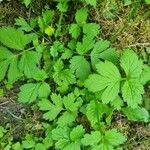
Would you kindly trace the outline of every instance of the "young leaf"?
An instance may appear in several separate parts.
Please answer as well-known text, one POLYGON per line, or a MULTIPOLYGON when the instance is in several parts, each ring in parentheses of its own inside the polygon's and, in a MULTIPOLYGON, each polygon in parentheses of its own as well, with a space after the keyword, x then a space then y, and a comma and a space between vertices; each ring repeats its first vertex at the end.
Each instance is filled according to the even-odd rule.
POLYGON ((20 91, 18 95, 18 101, 22 103, 31 103, 35 101, 37 99, 38 93, 39 88, 40 84, 34 83, 26 83, 28 84, 23 84, 25 85, 21 86, 20 91))
POLYGON ((82 56, 76 56, 72 57, 72 58, 70 62, 71 64, 70 65, 71 71, 72 69, 75 73, 76 77, 80 79, 81 80, 85 80, 89 75, 91 71, 90 65, 88 61, 82 56))
POLYGON ((0 30, 0 42, 1 42, 6 46, 10 48, 19 50, 23 50, 28 42, 27 36, 24 33, 24 32, 19 29, 17 29, 10 27, 2 27, 0 30))
POLYGON ((125 82, 123 85, 122 89, 122 93, 124 101, 126 101, 128 105, 129 106, 133 108, 135 108, 139 105, 137 104, 141 104, 142 96, 142 95, 144 92, 144 88, 142 84, 141 84, 139 80, 131 79, 126 81, 125 82))
POLYGON ((76 14, 75 18, 77 23, 83 25, 81 24, 85 24, 87 19, 88 13, 88 12, 86 8, 83 8, 79 9, 76 13, 76 14))
POLYGON ((97 71, 100 75, 96 74, 90 75, 88 79, 85 82, 85 87, 89 89, 88 90, 92 92, 96 92, 100 91, 104 89, 103 93, 102 94, 101 98, 104 104, 105 103, 109 103, 109 102, 114 100, 117 96, 119 92, 120 86, 120 81, 121 77, 119 72, 117 68, 113 63, 106 61, 105 62, 101 62, 96 65, 97 71))

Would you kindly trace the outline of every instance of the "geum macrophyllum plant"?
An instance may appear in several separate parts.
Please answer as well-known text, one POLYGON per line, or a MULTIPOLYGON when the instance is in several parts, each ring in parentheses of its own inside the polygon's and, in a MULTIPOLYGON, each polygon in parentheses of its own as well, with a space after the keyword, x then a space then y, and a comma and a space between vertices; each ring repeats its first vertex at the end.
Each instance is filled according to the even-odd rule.
MULTIPOLYGON (((58 23, 54 23, 53 17, 55 16, 56 11, 48 10, 43 11, 41 16, 36 18, 32 18, 28 21, 21 17, 17 19, 15 25, 19 28, 11 27, 2 27, 0 30, 0 40, 1 44, 0 49, 0 81, 5 83, 7 88, 12 88, 16 82, 22 81, 23 85, 21 85, 18 95, 18 102, 28 105, 36 106, 42 115, 40 124, 43 131, 42 138, 30 133, 26 133, 26 135, 22 140, 15 142, 11 139, 8 143, 4 141, 5 137, 4 133, 9 132, 0 126, 0 146, 5 149, 9 149, 20 150, 27 149, 44 150, 48 149, 69 150, 112 150, 121 148, 127 139, 126 135, 123 135, 122 130, 111 127, 113 113, 122 113, 126 116, 128 120, 142 122, 150 122, 149 113, 143 104, 143 94, 146 92, 144 87, 150 80, 150 67, 143 62, 133 50, 129 49, 124 49, 120 55, 115 48, 111 48, 111 43, 106 40, 98 40, 97 36, 102 32, 99 24, 88 22, 88 10, 86 7, 78 9, 75 14, 75 21, 69 25, 64 25, 64 13, 66 17, 69 6, 67 1, 62 0, 58 2, 57 8, 60 15, 58 23), (68 37, 65 42, 61 39, 66 36, 68 37)), ((96 0, 85 0, 86 4, 96 7, 96 0)), ((27 6, 32 1, 26 1, 27 6)))

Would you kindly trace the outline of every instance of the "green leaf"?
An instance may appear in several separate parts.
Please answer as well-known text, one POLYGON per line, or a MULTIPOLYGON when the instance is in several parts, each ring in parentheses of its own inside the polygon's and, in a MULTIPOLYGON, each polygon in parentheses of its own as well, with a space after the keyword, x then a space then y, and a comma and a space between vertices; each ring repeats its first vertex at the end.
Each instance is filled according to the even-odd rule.
POLYGON ((83 139, 81 140, 83 141, 81 141, 84 146, 93 146, 97 144, 101 141, 102 137, 102 136, 99 131, 92 131, 91 134, 85 134, 83 139))
POLYGON ((87 19, 88 13, 88 12, 86 8, 83 8, 79 9, 76 13, 75 18, 77 23, 80 24, 85 24, 87 19))
POLYGON ((64 65, 62 61, 60 60, 58 60, 54 66, 54 71, 55 71, 53 75, 54 81, 59 85, 61 85, 63 82, 67 84, 67 85, 75 83, 75 77, 72 70, 70 69, 63 69, 64 67, 64 65))
POLYGON ((12 84, 19 79, 20 75, 20 72, 18 66, 18 60, 17 56, 10 52, 10 51, 3 47, 0 47, 0 69, 1 67, 0 76, 0 81, 3 80, 6 74, 6 73, 8 69, 8 83, 11 84, 12 84))
POLYGON ((94 148, 96 149, 92 149, 95 150, 101 150, 99 149, 106 150, 114 150, 113 146, 108 144, 109 143, 103 143, 98 146, 94 148))
POLYGON ((91 101, 87 106, 86 111, 86 115, 92 126, 93 126, 98 122, 98 118, 100 121, 101 117, 102 114, 101 113, 100 105, 98 105, 94 102, 96 101, 91 101))
POLYGON ((53 140, 57 141, 55 145, 55 148, 58 149, 62 149, 68 145, 69 145, 70 141, 69 140, 70 129, 69 128, 65 126, 66 127, 58 127, 53 130, 52 131, 52 136, 53 140))
POLYGON ((124 143, 126 140, 125 136, 121 135, 123 134, 116 131, 118 130, 114 129, 113 129, 106 131, 104 139, 105 137, 105 139, 110 145, 117 146, 124 143))
POLYGON ((0 127, 0 137, 1 139, 4 135, 5 130, 1 125, 0 127))
POLYGON ((124 101, 126 101, 128 105, 129 106, 133 108, 135 108, 139 105, 137 104, 141 104, 142 100, 142 94, 144 93, 144 89, 143 85, 138 81, 140 80, 133 79, 129 79, 131 80, 126 80, 124 84, 123 85, 122 90, 122 94, 124 101))
POLYGON ((144 65, 142 73, 140 77, 140 81, 144 86, 149 80, 150 82, 150 67, 148 65, 144 65))
POLYGON ((57 125, 60 126, 72 125, 72 124, 75 120, 77 116, 77 112, 71 113, 73 112, 66 111, 58 118, 57 125))
POLYGON ((77 53, 81 55, 84 55, 85 54, 94 47, 95 41, 95 39, 94 41, 92 36, 87 36, 86 34, 83 38, 82 42, 77 42, 76 49, 77 53))
POLYGON ((18 80, 21 75, 20 70, 19 72, 18 59, 17 57, 14 57, 11 61, 8 72, 8 82, 9 84, 13 84, 14 82, 18 80))
POLYGON ((49 26, 52 21, 54 15, 54 11, 50 10, 46 9, 48 10, 46 10, 43 12, 42 13, 42 18, 41 16, 39 17, 38 18, 38 24, 40 28, 40 31, 43 33, 48 26, 49 26))
POLYGON ((80 80, 84 80, 88 77, 91 72, 91 70, 89 62, 82 56, 76 56, 72 57, 72 58, 70 62, 71 64, 70 63, 70 67, 75 73, 76 77, 80 79, 80 80))
POLYGON ((98 24, 94 23, 86 23, 88 24, 84 24, 83 27, 83 33, 86 34, 86 35, 94 38, 95 37, 99 34, 100 30, 100 26, 98 24))
POLYGON ((69 144, 62 150, 81 150, 81 147, 80 142, 73 142, 69 144))
POLYGON ((131 107, 125 107, 127 108, 122 108, 123 113, 127 116, 128 120, 137 121, 148 122, 150 118, 149 112, 144 108, 138 107, 134 109, 130 108, 131 107))
POLYGON ((45 82, 41 84, 38 91, 38 97, 41 98, 47 98, 49 96, 51 89, 50 91, 50 87, 48 83, 45 82))
POLYGON ((86 110, 86 115, 92 126, 93 126, 98 123, 98 120, 101 120, 103 116, 104 113, 106 116, 106 117, 110 115, 112 113, 112 109, 107 106, 107 105, 97 102, 96 102, 93 100, 87 105, 86 110))
POLYGON ((0 76, 0 80, 1 82, 4 78, 10 63, 10 62, 6 60, 7 61, 4 61, 0 62, 0 69, 1 67, 0 76))
POLYGON ((88 88, 89 91, 94 92, 98 92, 102 90, 104 90, 102 94, 101 98, 104 104, 105 103, 109 103, 109 102, 114 100, 117 96, 119 92, 120 87, 120 83, 121 77, 119 72, 117 68, 113 63, 106 61, 105 62, 101 62, 96 65, 97 71, 100 75, 96 74, 94 74, 90 75, 88 79, 85 82, 85 87, 88 88))
POLYGON ((17 29, 10 27, 2 27, 0 30, 0 42, 4 44, 6 46, 10 48, 16 49, 19 50, 23 50, 28 42, 27 40, 27 36, 24 33, 24 32, 18 29, 17 29))
POLYGON ((121 98, 119 97, 121 96, 117 96, 117 98, 113 99, 115 100, 111 102, 111 104, 115 109, 120 110, 121 108, 122 105, 123 107, 123 102, 121 98))
POLYGON ((95 7, 96 7, 97 0, 85 0, 87 4, 89 4, 95 7))
POLYGON ((24 149, 27 149, 34 148, 35 144, 36 144, 34 139, 32 135, 27 135, 26 138, 26 140, 22 141, 22 145, 24 149))
POLYGON ((81 140, 82 136, 83 137, 85 130, 84 130, 82 125, 79 125, 74 128, 73 129, 70 133, 70 137, 72 141, 77 142, 75 141, 81 140))
POLYGON ((132 4, 132 0, 124 0, 124 6, 127 6, 132 4))
POLYGON ((69 32, 72 36, 73 38, 77 39, 79 36, 81 32, 80 26, 77 25, 79 24, 71 24, 71 26, 69 30, 69 32))
POLYGON ((7 59, 14 56, 14 54, 6 48, 4 47, 0 47, 0 61, 4 60, 2 59, 7 59))
POLYGON ((53 93, 51 96, 51 102, 48 100, 44 100, 46 99, 41 100, 38 105, 40 108, 40 110, 46 111, 48 112, 44 113, 43 118, 47 120, 50 120, 51 121, 55 119, 61 111, 62 109, 62 100, 61 96, 53 93))
POLYGON ((145 0, 146 5, 147 4, 150 4, 150 0, 145 0))
POLYGON ((82 103, 82 99, 78 98, 75 97, 73 93, 69 94, 63 98, 63 102, 66 109, 72 112, 77 112, 77 110, 81 107, 82 103))
POLYGON ((63 2, 59 2, 57 6, 58 10, 63 13, 67 11, 68 10, 68 6, 67 1, 61 1, 63 2))
POLYGON ((15 25, 20 26, 20 29, 25 31, 28 32, 32 31, 33 29, 27 22, 24 18, 20 17, 16 19, 15 18, 15 23, 16 21, 15 25))
POLYGON ((139 78, 142 72, 143 65, 141 60, 139 60, 137 54, 131 50, 130 49, 126 49, 124 52, 122 57, 121 58, 121 66, 124 70, 128 79, 135 78, 139 78))
POLYGON ((52 105, 51 104, 50 100, 45 99, 41 99, 43 100, 39 101, 38 105, 40 110, 45 111, 49 111, 50 110, 52 105))
POLYGON ((46 81, 44 80, 48 78, 47 73, 43 70, 38 70, 35 74, 33 78, 37 81, 46 81))
POLYGON ((45 26, 51 25, 49 24, 51 23, 54 16, 54 12, 55 11, 46 9, 43 13, 42 11, 43 22, 44 20, 45 26))
POLYGON ((35 150, 47 150, 47 149, 44 144, 40 143, 38 143, 37 145, 36 143, 35 150))
POLYGON ((35 76, 38 71, 37 64, 39 63, 40 57, 38 53, 34 51, 28 51, 24 53, 21 58, 19 65, 21 71, 29 78, 33 78, 35 76))
POLYGON ((23 4, 24 3, 27 8, 31 2, 31 0, 23 0, 23 4))
POLYGON ((12 148, 14 150, 23 150, 22 145, 18 142, 14 144, 13 143, 12 148))
POLYGON ((39 88, 40 84, 32 83, 26 83, 28 84, 24 84, 24 85, 20 87, 20 92, 18 94, 18 101, 22 103, 31 103, 35 101, 37 99, 38 93, 39 88))
POLYGON ((97 42, 96 43, 94 47, 94 48, 91 53, 91 62, 94 69, 95 67, 95 66, 101 59, 110 61, 115 63, 118 59, 118 55, 115 49, 116 48, 109 48, 110 46, 110 42, 106 40, 101 40, 97 42))

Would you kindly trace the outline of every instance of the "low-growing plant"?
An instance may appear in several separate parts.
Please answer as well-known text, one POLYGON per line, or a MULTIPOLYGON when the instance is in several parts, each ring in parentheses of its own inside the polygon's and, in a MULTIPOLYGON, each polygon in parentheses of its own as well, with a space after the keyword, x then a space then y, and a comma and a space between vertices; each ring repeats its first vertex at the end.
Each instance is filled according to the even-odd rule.
MULTIPOLYGON (((128 120, 148 123, 150 120, 149 112, 144 106, 143 96, 145 92, 145 86, 150 80, 150 67, 131 49, 125 49, 120 53, 113 47, 109 41, 97 38, 102 32, 99 24, 89 21, 88 16, 88 7, 80 8, 75 12, 74 20, 68 25, 64 25, 64 21, 70 6, 68 1, 60 0, 57 4, 58 13, 60 14, 58 20, 54 19, 57 15, 55 10, 43 10, 42 15, 35 18, 32 18, 28 21, 21 17, 16 20, 15 27, 2 27, 0 30, 0 40, 1 44, 0 49, 0 81, 4 83, 8 89, 11 89, 16 82, 25 84, 20 86, 20 90, 18 94, 18 102, 28 105, 36 105, 43 115, 41 119, 43 132, 42 138, 28 132, 21 141, 14 142, 13 139, 7 142, 3 138, 5 131, 4 127, 0 127, 0 135, 1 147, 5 150, 11 149, 16 150, 28 149, 43 150, 49 149, 68 150, 78 150, 82 149, 93 150, 106 150, 121 149, 121 145, 125 143, 127 139, 126 135, 122 131, 111 126, 113 116, 115 112, 122 113, 128 120)), ((85 0, 86 4, 96 7, 96 0, 85 0)), ((27 7, 31 1, 24 1, 27 7)))

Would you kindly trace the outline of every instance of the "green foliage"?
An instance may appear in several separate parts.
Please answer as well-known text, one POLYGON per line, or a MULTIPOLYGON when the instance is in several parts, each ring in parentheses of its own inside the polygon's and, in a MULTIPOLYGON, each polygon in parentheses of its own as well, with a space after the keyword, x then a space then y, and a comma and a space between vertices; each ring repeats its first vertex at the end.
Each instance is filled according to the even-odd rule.
POLYGON ((85 0, 87 4, 89 4, 95 7, 96 7, 97 0, 85 0))
POLYGON ((90 91, 95 92, 101 91, 101 90, 105 89, 101 97, 103 103, 107 103, 114 100, 117 96, 119 92, 120 87, 120 83, 121 77, 119 72, 115 65, 113 65, 113 63, 106 61, 105 62, 101 62, 96 65, 97 71, 99 74, 100 75, 96 74, 90 75, 89 79, 85 81, 85 87, 87 87, 90 91))
POLYGON ((33 0, 23 0, 23 4, 24 3, 27 8, 29 5, 32 1, 33 0))
POLYGON ((150 4, 150 0, 145 0, 146 5, 147 4, 150 4))
POLYGON ((82 80, 86 79, 91 72, 91 68, 89 62, 82 56, 76 56, 72 57, 72 58, 70 62, 71 64, 70 65, 71 71, 72 69, 75 73, 76 77, 80 79, 81 80, 82 80))
MULTIPOLYGON (((75 2, 63 0, 58 0, 55 2, 50 2, 55 9, 50 11, 51 5, 46 7, 42 10, 41 15, 27 20, 20 17, 15 20, 15 27, 2 27, 0 30, 0 81, 3 88, 3 84, 7 88, 13 88, 15 84, 18 86, 22 84, 17 95, 18 102, 31 107, 31 112, 37 111, 40 115, 36 118, 31 119, 35 124, 31 123, 27 115, 27 120, 22 119, 25 125, 27 122, 27 127, 30 131, 23 136, 17 141, 12 137, 10 132, 5 129, 9 129, 9 123, 6 128, 0 127, 0 147, 5 150, 21 150, 25 149, 44 150, 52 149, 61 150, 110 150, 122 148, 127 139, 124 135, 125 131, 121 129, 122 133, 115 130, 112 117, 119 113, 124 115, 128 121, 132 121, 149 123, 150 119, 149 110, 149 103, 145 97, 150 79, 150 69, 149 64, 145 64, 144 60, 139 57, 132 49, 123 49, 119 54, 117 49, 111 46, 110 41, 97 38, 102 32, 100 25, 92 21, 90 14, 89 16, 90 7, 96 7, 97 0, 80 0, 75 2), (75 4, 77 10, 73 17, 68 16, 70 12, 74 12, 70 7, 71 3, 75 4), (78 9, 77 4, 84 7, 78 9), (8 142, 5 139, 10 135, 8 142), (38 133, 34 132, 38 129, 38 133)), ((110 18, 114 16, 117 10, 116 1, 107 1, 102 2, 109 8, 103 11, 105 18, 110 18)), ((31 0, 24 0, 23 2, 28 8, 31 3, 31 0)), ((126 6, 131 4, 132 1, 124 1, 126 6)), ((1 98, 3 95, 4 89, 0 88, 0 93, 1 98)), ((145 50, 149 55, 149 47, 145 50)))
POLYGON ((28 40, 27 35, 24 34, 24 32, 18 29, 15 29, 11 27, 4 27, 0 29, 0 42, 1 42, 6 46, 13 49, 20 50, 24 50, 24 49, 26 45, 27 43, 28 45, 28 40))
POLYGON ((87 146, 91 146, 92 148, 92 149, 96 150, 101 149, 106 150, 110 150, 114 149, 115 146, 119 146, 119 145, 124 143, 126 140, 126 138, 120 133, 118 133, 116 129, 112 129, 107 131, 106 131, 105 135, 101 135, 99 132, 95 131, 96 132, 91 132, 91 134, 85 134, 83 139, 82 140, 83 145, 87 146))
POLYGON ((127 78, 122 78, 116 66, 112 63, 108 61, 103 62, 99 62, 96 66, 97 72, 100 74, 93 74, 89 76, 85 83, 85 87, 86 87, 92 92, 97 92, 102 91, 101 99, 103 103, 107 103, 112 101, 118 96, 119 92, 122 92, 123 100, 127 102, 128 106, 135 108, 141 103, 142 97, 143 92, 144 94, 144 89, 143 85, 140 80, 140 77, 142 73, 143 67, 142 61, 138 59, 138 56, 131 50, 125 50, 121 58, 121 62, 120 64, 124 71, 125 71, 126 77, 127 78), (121 91, 120 91, 120 87, 121 89, 121 91))

